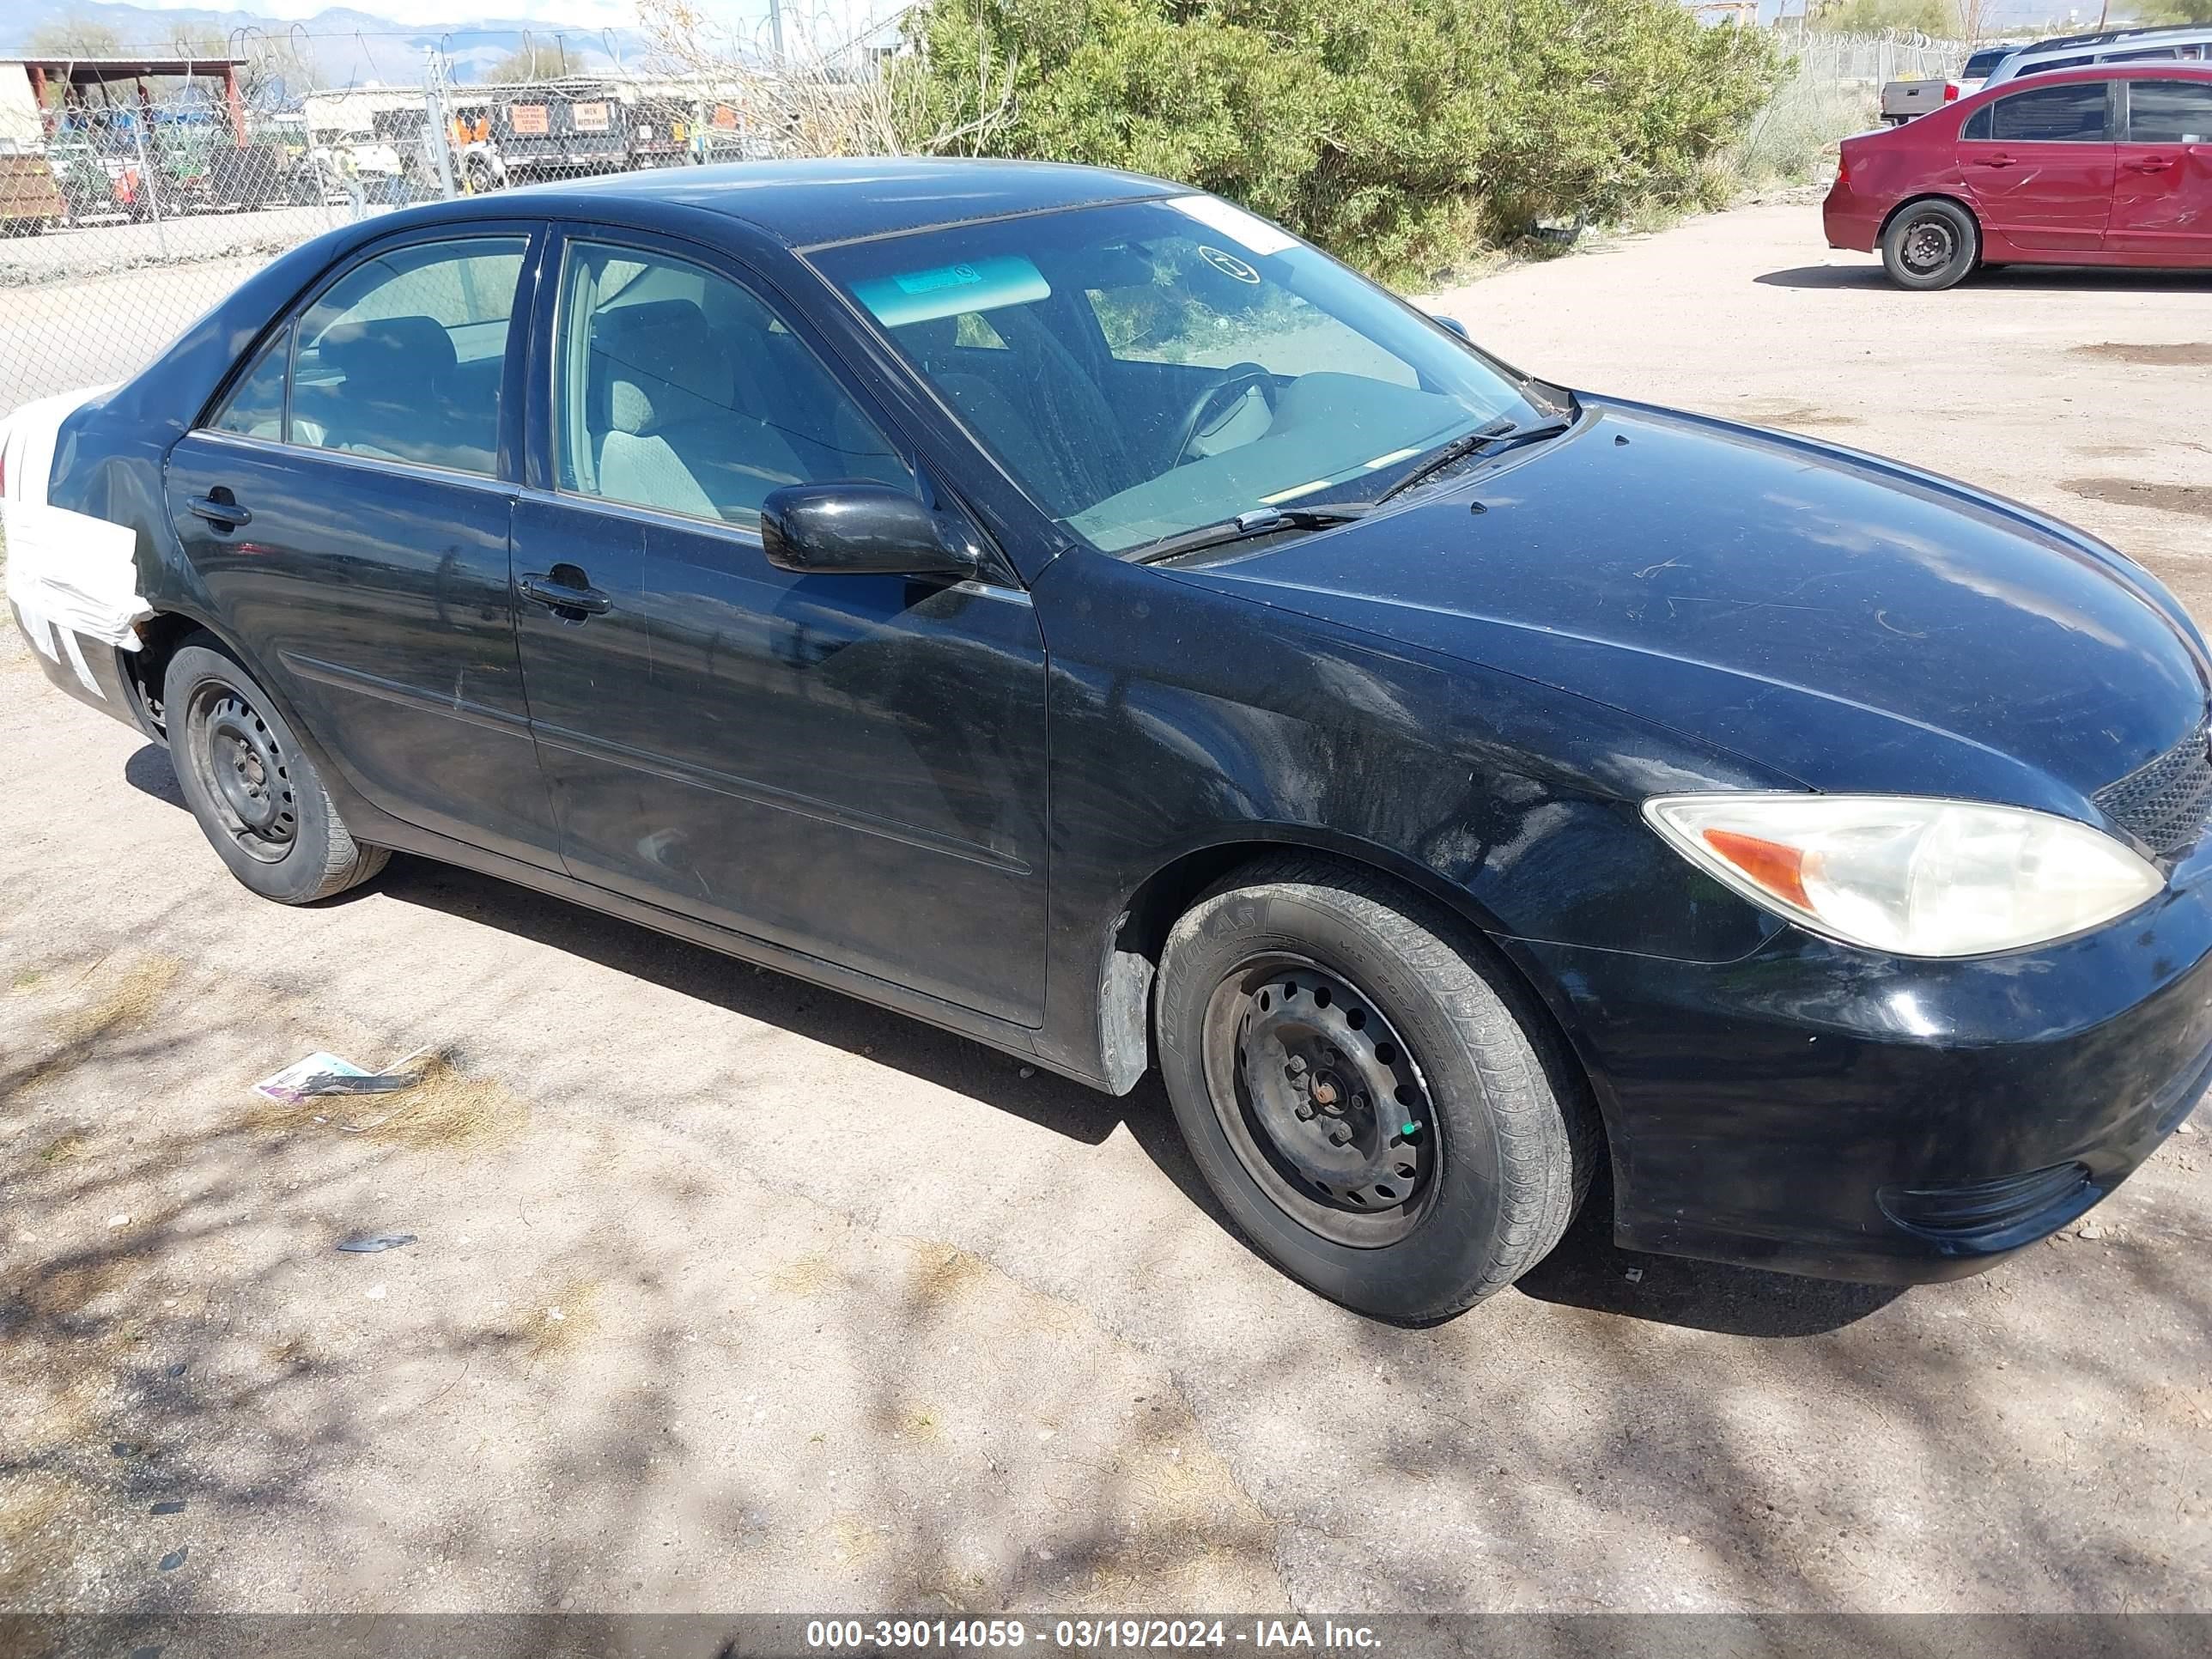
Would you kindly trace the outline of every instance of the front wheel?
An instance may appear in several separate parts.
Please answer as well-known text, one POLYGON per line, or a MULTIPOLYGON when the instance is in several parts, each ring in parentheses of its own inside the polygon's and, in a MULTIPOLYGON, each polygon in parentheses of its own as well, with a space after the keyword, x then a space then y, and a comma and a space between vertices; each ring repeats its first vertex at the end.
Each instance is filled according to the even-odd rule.
POLYGON ((1938 198, 1913 204, 1896 215, 1883 234, 1881 248, 1884 264, 1892 279, 1904 288, 1923 291, 1944 289, 1957 284, 1974 270, 1979 258, 1980 236, 1974 216, 1956 202, 1938 198))
POLYGON ((1259 1250, 1299 1282, 1362 1313, 1407 1324, 1446 1318, 1510 1284, 1552 1250, 1587 1189, 1600 1136, 1584 1085, 1541 1015, 1455 920, 1358 872, 1310 860, 1288 860, 1256 868, 1203 897, 1174 927, 1163 956, 1157 1015, 1163 1074, 1184 1136, 1211 1188, 1259 1250))
POLYGON ((267 695, 234 659, 211 643, 180 646, 167 665, 164 699, 167 732, 181 791, 212 847, 241 883, 264 897, 286 904, 304 904, 334 895, 374 876, 388 861, 388 851, 356 842, 300 742, 267 695))

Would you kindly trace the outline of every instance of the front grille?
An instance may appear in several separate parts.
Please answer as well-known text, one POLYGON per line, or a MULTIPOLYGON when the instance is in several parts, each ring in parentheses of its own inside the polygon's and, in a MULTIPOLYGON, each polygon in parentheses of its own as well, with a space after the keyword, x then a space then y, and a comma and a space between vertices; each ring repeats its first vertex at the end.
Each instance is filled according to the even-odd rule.
POLYGON ((2207 732, 2200 726, 2172 748, 2134 772, 2095 793, 2094 801, 2119 824, 2160 856, 2175 855, 2199 840, 2212 807, 2212 751, 2208 751, 2207 732))

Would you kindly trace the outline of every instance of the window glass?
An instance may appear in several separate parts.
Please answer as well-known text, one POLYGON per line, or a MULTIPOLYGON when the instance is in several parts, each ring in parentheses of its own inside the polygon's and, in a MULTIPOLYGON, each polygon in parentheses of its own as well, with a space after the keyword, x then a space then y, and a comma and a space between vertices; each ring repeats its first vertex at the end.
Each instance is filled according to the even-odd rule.
POLYGON ((2031 63, 2023 65, 2018 73, 2022 76, 2046 73, 2085 66, 2095 61, 2090 54, 2081 54, 2059 58, 2031 63))
POLYGON ((2108 139, 2106 82, 2041 88, 2002 99, 1992 106, 1990 136, 1999 142, 2097 142, 2108 139))
POLYGON ((280 441, 283 436, 284 391, 291 332, 288 325, 265 343, 252 368, 232 392, 222 410, 212 423, 214 429, 280 441))
POLYGON ((2174 61, 2186 55, 2194 55, 2179 47, 2168 46, 2161 48, 2102 54, 2096 59, 2100 63, 2124 63, 2145 61, 2174 61))
POLYGON ((519 236, 410 246, 376 256, 341 276, 301 320, 294 366, 289 441, 353 453, 447 467, 489 476, 495 473, 506 345, 526 240, 519 236))
POLYGON ((1161 238, 1143 246, 1126 282, 1083 290, 1111 356, 1121 361, 1196 365, 1219 368, 1249 361, 1276 374, 1324 371, 1361 375, 1408 387, 1419 384, 1412 365, 1286 287, 1266 283, 1251 262, 1191 235, 1161 238))
POLYGON ((2212 83, 2136 80, 2130 84, 2129 141, 2135 143, 2212 143, 2212 83))
POLYGON ((1101 550, 1132 554, 1160 538, 1275 505, 1370 500, 1433 453, 1484 428, 1536 425, 1562 412, 1551 391, 1510 374, 1318 251, 1224 201, 1192 196, 1033 215, 850 243, 814 255, 817 268, 847 293, 1042 510, 1101 550))
POLYGON ((1972 113, 1960 132, 1961 140, 1976 141, 1986 140, 1990 137, 1991 121, 1990 106, 1986 106, 1972 113))
POLYGON ((564 262, 559 324, 558 422, 560 484, 571 491, 688 515, 750 525, 768 493, 792 483, 858 480, 911 487, 911 475, 898 453, 811 350, 750 291, 702 267, 657 253, 599 244, 571 243, 564 262))

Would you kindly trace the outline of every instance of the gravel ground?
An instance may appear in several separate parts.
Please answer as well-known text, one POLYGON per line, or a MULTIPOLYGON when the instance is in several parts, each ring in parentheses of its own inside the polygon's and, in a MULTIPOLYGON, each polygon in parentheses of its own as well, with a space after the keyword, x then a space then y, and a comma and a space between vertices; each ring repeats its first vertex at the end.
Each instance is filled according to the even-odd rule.
MULTIPOLYGON (((225 875, 183 809, 165 753, 46 688, 11 631, 0 662, 0 1609, 2184 1609, 2212 1607, 2212 1178, 2201 1133, 2177 1138, 2081 1229, 1969 1282, 1899 1294, 1616 1252, 1592 1218, 1519 1289, 1427 1333, 1367 1324, 1294 1288, 1243 1249, 1200 1190, 1156 1085, 1114 1102, 892 1016, 482 878, 406 859, 361 896, 304 912, 261 903, 225 875), (454 1066, 421 1097, 301 1113, 258 1102, 247 1085, 315 1048, 380 1066, 430 1043, 454 1066), (384 1254, 339 1253, 338 1240, 380 1230, 416 1236, 384 1254)), ((2061 511, 2141 556, 2203 607, 2207 455, 2212 281, 2005 276, 1942 296, 1898 295, 1821 246, 1814 212, 1759 207, 1499 276, 1440 299, 1503 355, 1565 380, 1793 427, 1934 465, 2061 511)))

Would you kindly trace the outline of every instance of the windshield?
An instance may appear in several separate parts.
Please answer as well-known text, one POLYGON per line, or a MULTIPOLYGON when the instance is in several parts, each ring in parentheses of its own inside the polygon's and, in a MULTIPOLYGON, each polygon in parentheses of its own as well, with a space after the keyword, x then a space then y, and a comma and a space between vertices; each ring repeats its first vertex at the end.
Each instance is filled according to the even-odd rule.
POLYGON ((2020 49, 2013 46, 1977 52, 1967 59, 1961 74, 1961 79, 1985 79, 2004 58, 2020 49))
POLYGON ((1216 198, 1194 196, 1012 218, 847 245, 815 254, 816 265, 860 306, 1005 469, 1054 520, 1100 550, 1119 553, 1257 509, 1374 498, 1437 447, 1483 427, 1525 424, 1559 412, 1544 386, 1514 377, 1334 261, 1216 198))

